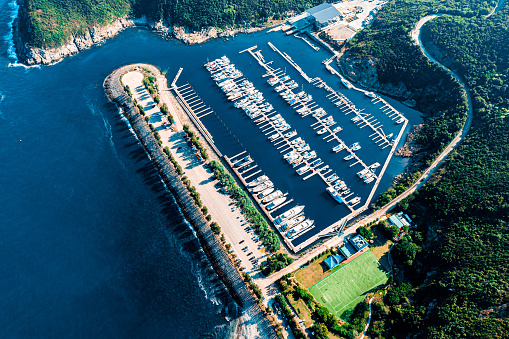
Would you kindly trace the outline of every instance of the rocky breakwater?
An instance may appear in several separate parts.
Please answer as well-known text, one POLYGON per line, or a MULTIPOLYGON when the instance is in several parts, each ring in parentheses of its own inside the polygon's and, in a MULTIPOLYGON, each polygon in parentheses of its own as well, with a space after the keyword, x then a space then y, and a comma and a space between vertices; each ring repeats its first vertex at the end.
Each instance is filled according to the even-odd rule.
POLYGON ((112 23, 107 25, 90 27, 82 36, 71 36, 66 44, 59 47, 51 48, 40 48, 30 46, 26 41, 26 36, 30 33, 31 27, 26 4, 22 2, 19 7, 18 15, 13 24, 13 37, 19 61, 25 64, 30 65, 42 64, 46 65, 53 64, 68 56, 73 55, 105 40, 115 36, 126 28, 138 25, 147 25, 146 20, 142 19, 138 20, 133 20, 126 17, 119 18, 112 23))

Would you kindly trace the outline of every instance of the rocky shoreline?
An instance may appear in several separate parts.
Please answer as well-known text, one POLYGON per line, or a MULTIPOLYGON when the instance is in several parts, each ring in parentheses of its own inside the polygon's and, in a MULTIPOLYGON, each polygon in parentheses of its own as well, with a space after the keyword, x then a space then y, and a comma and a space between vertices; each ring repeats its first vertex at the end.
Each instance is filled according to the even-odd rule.
POLYGON ((263 337, 269 339, 277 339, 276 333, 268 319, 264 316, 264 312, 249 289, 218 238, 212 231, 202 212, 180 178, 171 162, 154 136, 152 131, 137 107, 126 92, 121 80, 122 75, 132 70, 139 68, 147 69, 159 77, 159 71, 155 66, 147 64, 132 64, 119 68, 111 73, 105 80, 103 85, 108 98, 119 106, 123 115, 127 118, 134 132, 144 148, 166 186, 173 194, 185 217, 193 227, 205 253, 209 257, 212 266, 227 288, 236 302, 243 310, 242 322, 238 323, 235 332, 238 338, 245 337, 239 325, 243 324, 242 328, 251 327, 252 332, 259 328, 265 329, 263 337))
POLYGON ((119 18, 112 23, 107 25, 90 27, 87 31, 84 36, 73 36, 69 38, 69 42, 62 46, 54 48, 39 48, 30 46, 23 40, 23 30, 28 28, 23 26, 23 22, 28 22, 28 15, 23 4, 20 4, 17 17, 13 23, 13 41, 19 61, 20 62, 29 66, 42 64, 43 65, 50 65, 58 62, 69 56, 76 54, 115 36, 128 27, 144 27, 158 33, 165 38, 174 38, 186 44, 199 44, 212 39, 221 38, 227 39, 241 33, 250 33, 260 31, 268 27, 258 27, 234 29, 221 29, 212 27, 196 32, 189 31, 184 27, 175 26, 171 27, 166 26, 163 22, 151 22, 144 17, 135 19, 127 17, 119 18))

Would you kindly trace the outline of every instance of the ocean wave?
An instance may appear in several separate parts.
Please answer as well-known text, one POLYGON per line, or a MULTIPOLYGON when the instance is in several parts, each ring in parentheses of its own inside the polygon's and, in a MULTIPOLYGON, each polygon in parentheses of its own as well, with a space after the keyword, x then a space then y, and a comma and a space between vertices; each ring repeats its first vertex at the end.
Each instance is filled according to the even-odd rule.
POLYGON ((18 12, 19 6, 16 1, 16 0, 11 1, 13 2, 8 3, 8 5, 12 12, 11 12, 10 16, 9 29, 8 33, 4 38, 4 39, 7 44, 7 53, 9 58, 14 59, 16 64, 18 61, 17 57, 13 40, 13 24, 18 15, 18 12))
MULTIPOLYGON (((0 104, 2 103, 5 98, 5 96, 1 91, 0 93, 0 104)), ((6 120, 6 119, 4 115, 2 109, 1 111, 1 106, 0 109, 0 118, 4 120, 6 120)))
MULTIPOLYGON (((227 288, 221 283, 215 288, 212 278, 216 276, 214 271, 210 267, 210 262, 208 259, 199 242, 197 234, 190 222, 186 219, 184 214, 179 206, 175 197, 162 178, 159 176, 160 181, 171 195, 173 201, 177 207, 179 219, 184 223, 191 232, 193 240, 199 243, 196 245, 199 247, 198 254, 202 260, 193 261, 192 273, 196 277, 198 285, 203 292, 206 300, 209 300, 214 306, 221 306, 222 304, 218 294, 227 288), (204 272, 209 269, 212 272, 204 272), (204 262, 206 264, 199 265, 204 262)), ((129 121, 123 113, 121 108, 116 104, 120 117, 127 125, 130 131, 135 137, 140 145, 142 144, 129 121)), ((184 256, 189 256, 189 252, 182 246, 180 248, 180 254, 184 256)), ((218 313, 220 313, 224 310, 222 306, 218 308, 218 313)), ((146 152, 145 153, 150 160, 152 156, 146 152)))

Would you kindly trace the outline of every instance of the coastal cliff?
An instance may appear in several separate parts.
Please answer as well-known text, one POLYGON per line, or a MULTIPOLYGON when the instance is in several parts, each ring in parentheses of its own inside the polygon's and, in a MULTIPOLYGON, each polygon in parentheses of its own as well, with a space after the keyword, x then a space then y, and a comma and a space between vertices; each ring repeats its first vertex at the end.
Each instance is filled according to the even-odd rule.
POLYGON ((45 65, 53 64, 68 56, 74 55, 116 35, 128 27, 132 27, 138 25, 147 25, 146 20, 142 19, 137 20, 133 20, 126 17, 119 18, 110 24, 101 26, 95 26, 91 27, 81 36, 71 36, 66 44, 55 48, 44 48, 32 47, 26 42, 26 38, 31 29, 30 20, 26 3, 22 1, 19 4, 18 16, 13 23, 13 41, 15 46, 19 61, 25 64, 30 65, 44 64, 45 65))
POLYGON ((196 32, 180 26, 169 27, 163 21, 155 22, 149 20, 145 17, 137 18, 126 16, 118 18, 111 23, 104 25, 96 25, 89 27, 82 35, 71 35, 66 43, 60 46, 52 48, 48 48, 34 47, 27 43, 27 38, 33 28, 31 24, 27 5, 25 1, 20 1, 17 18, 13 21, 13 41, 19 61, 27 65, 50 65, 60 61, 66 57, 76 54, 117 35, 120 32, 129 27, 146 27, 158 33, 165 38, 173 37, 186 44, 198 44, 216 38, 228 38, 240 33, 252 33, 266 28, 264 27, 256 27, 236 29, 223 29, 212 27, 206 28, 196 32))
POLYGON ((404 83, 400 81, 396 84, 392 83, 380 83, 378 78, 377 67, 378 60, 372 57, 364 58, 360 58, 347 50, 339 59, 337 63, 344 76, 353 82, 357 83, 366 88, 380 93, 401 99, 406 106, 415 107, 420 98, 437 96, 439 92, 438 86, 433 86, 429 85, 423 88, 409 89, 404 83))

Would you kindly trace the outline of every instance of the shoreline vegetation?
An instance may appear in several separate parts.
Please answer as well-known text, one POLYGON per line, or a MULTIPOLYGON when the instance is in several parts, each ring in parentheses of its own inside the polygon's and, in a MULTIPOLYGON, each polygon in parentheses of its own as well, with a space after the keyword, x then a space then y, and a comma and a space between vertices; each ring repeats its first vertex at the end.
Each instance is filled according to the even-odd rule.
MULTIPOLYGON (((203 206, 199 194, 184 174, 181 167, 171 154, 169 148, 161 148, 162 144, 157 130, 153 129, 146 118, 144 111, 137 106, 136 99, 132 98, 131 89, 127 86, 122 84, 121 76, 135 69, 145 73, 144 84, 154 84, 150 79, 151 74, 156 75, 160 71, 151 65, 143 64, 134 64, 119 68, 110 74, 104 82, 104 87, 108 97, 120 107, 123 113, 129 121, 136 135, 142 144, 167 187, 174 195, 184 215, 196 231, 199 240, 213 267, 226 286, 237 303, 245 310, 249 310, 251 318, 259 319, 257 324, 267 329, 269 337, 276 338, 276 332, 270 329, 275 327, 267 318, 268 312, 261 303, 263 296, 262 292, 247 272, 243 272, 233 261, 233 258, 228 251, 229 244, 225 244, 224 235, 220 236, 221 232, 220 226, 211 220, 207 207, 203 206)), ((185 129, 190 131, 189 126, 185 129)))
POLYGON ((142 0, 111 0, 98 3, 94 0, 18 0, 18 14, 13 24, 13 38, 19 60, 28 65, 44 64, 50 65, 113 37, 128 27, 144 27, 159 33, 166 38, 174 38, 186 44, 198 44, 216 38, 229 39, 240 33, 252 33, 275 25, 290 16, 322 2, 318 0, 307 2, 301 0, 275 0, 268 3, 257 0, 236 0, 227 2, 222 0, 210 5, 194 0, 186 0, 182 2, 168 2, 161 0, 148 1, 142 0))

